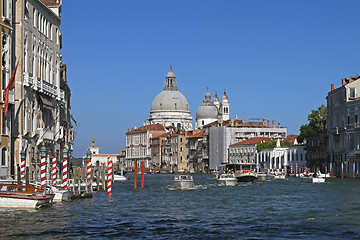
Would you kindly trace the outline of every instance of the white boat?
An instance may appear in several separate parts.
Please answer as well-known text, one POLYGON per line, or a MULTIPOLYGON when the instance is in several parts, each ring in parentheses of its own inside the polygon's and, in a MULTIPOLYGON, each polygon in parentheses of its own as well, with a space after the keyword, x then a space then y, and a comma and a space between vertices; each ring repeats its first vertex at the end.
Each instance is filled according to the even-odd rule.
POLYGON ((17 208, 36 209, 42 206, 50 204, 54 196, 45 194, 43 190, 38 188, 20 185, 10 184, 0 184, 1 189, 0 194, 0 208, 17 208))
POLYGON ((238 180, 238 182, 253 182, 258 179, 257 178, 257 177, 255 172, 251 170, 240 170, 235 172, 235 175, 238 180))
POLYGON ((124 181, 128 180, 128 178, 122 175, 118 174, 114 174, 113 176, 113 180, 116 181, 124 181))
POLYGON ((284 179, 287 177, 283 174, 277 174, 279 175, 275 175, 274 178, 277 179, 284 179))
POLYGON ((194 188, 194 184, 193 177, 190 175, 178 175, 174 177, 173 184, 176 190, 177 189, 187 189, 194 188))
POLYGON ((234 174, 233 173, 230 173, 226 174, 221 174, 218 180, 220 185, 223 186, 234 186, 236 185, 238 181, 234 174))
POLYGON ((72 192, 68 190, 65 190, 55 186, 50 186, 51 192, 55 195, 53 201, 56 202, 66 202, 71 200, 72 192))
POLYGON ((311 183, 323 183, 325 182, 325 178, 321 177, 315 177, 311 174, 304 174, 304 175, 300 177, 300 181, 302 182, 311 183))

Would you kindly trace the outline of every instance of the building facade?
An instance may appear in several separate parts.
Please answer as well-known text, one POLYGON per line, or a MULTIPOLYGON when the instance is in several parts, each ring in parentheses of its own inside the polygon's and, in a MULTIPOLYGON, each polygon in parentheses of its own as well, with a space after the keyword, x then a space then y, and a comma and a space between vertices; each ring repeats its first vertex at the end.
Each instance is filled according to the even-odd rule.
POLYGON ((204 140, 206 137, 206 142, 208 142, 209 169, 213 170, 218 168, 220 164, 226 163, 228 160, 228 149, 230 145, 252 138, 261 137, 266 137, 274 140, 278 139, 282 140, 286 140, 287 134, 287 129, 279 126, 281 125, 276 126, 276 121, 273 121, 273 125, 271 128, 269 122, 264 119, 258 122, 250 121, 246 123, 245 120, 239 120, 231 119, 227 121, 219 122, 204 126, 204 129, 209 129, 204 131, 204 140))
POLYGON ((69 148, 70 158, 73 147, 74 133, 70 111, 70 90, 66 77, 66 66, 62 62, 62 57, 60 51, 62 44, 60 28, 62 0, 17 0, 15 6, 15 20, 17 24, 15 30, 15 54, 17 58, 18 68, 15 77, 15 102, 12 131, 12 138, 14 166, 18 166, 20 162, 20 151, 24 149, 26 157, 26 166, 30 173, 30 180, 38 180, 40 176, 40 147, 43 142, 47 150, 47 157, 48 161, 54 156, 57 160, 59 169, 62 169, 62 154, 64 147, 69 148))
POLYGON ((126 133, 126 155, 125 159, 126 163, 126 166, 133 168, 136 161, 139 165, 140 162, 144 162, 145 168, 149 168, 152 166, 151 153, 151 140, 153 137, 155 138, 167 132, 166 128, 161 124, 150 124, 152 125, 147 125, 134 129, 129 129, 126 133))
POLYGON ((329 169, 331 168, 333 175, 341 177, 343 169, 344 176, 350 177, 354 175, 359 176, 360 162, 360 126, 359 122, 360 110, 360 76, 356 76, 342 79, 342 84, 340 87, 335 89, 333 83, 327 97, 327 124, 328 146, 328 151, 330 164, 329 169))
POLYGON ((15 170, 14 160, 11 154, 13 147, 11 141, 11 134, 12 128, 11 124, 14 116, 14 111, 15 97, 13 88, 9 89, 7 95, 5 90, 9 85, 9 81, 14 68, 14 51, 13 22, 13 0, 1 1, 0 8, 3 17, 0 19, 1 37, 1 97, 2 101, 0 102, 1 110, 1 116, 0 120, 1 132, 0 149, 1 147, 0 164, 0 177, 5 177, 14 176, 15 170), (8 116, 5 116, 5 98, 9 99, 8 100, 7 106, 8 110, 8 116))

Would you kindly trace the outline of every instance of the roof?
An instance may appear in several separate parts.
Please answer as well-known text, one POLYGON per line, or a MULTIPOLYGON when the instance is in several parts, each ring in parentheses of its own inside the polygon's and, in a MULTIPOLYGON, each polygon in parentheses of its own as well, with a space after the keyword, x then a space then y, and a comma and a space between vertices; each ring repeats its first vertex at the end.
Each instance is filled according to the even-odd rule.
POLYGON ((59 0, 41 0, 42 3, 47 6, 57 6, 61 5, 61 1, 59 0))
POLYGON ((253 138, 245 140, 242 141, 231 145, 229 146, 245 145, 258 144, 266 142, 271 142, 275 141, 269 138, 263 137, 256 137, 258 138, 253 138))
POLYGON ((171 134, 168 132, 164 133, 154 133, 152 139, 159 138, 164 138, 169 136, 171 134))
POLYGON ((150 124, 152 125, 147 125, 140 127, 136 129, 133 129, 127 132, 128 133, 133 133, 145 131, 166 131, 163 125, 161 124, 150 124))
POLYGON ((92 157, 110 157, 108 156, 113 157, 117 157, 121 155, 122 154, 92 154, 92 157))
POLYGON ((200 130, 196 131, 193 135, 186 137, 189 138, 202 138, 203 136, 203 130, 200 130))

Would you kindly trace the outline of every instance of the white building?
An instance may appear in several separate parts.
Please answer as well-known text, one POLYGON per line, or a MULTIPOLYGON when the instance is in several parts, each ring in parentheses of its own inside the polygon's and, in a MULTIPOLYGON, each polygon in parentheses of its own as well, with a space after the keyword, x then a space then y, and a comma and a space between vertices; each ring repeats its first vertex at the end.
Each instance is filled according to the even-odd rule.
POLYGON ((150 115, 148 118, 149 124, 155 124, 159 123, 166 127, 171 126, 179 129, 188 130, 192 130, 192 118, 190 114, 190 110, 188 101, 182 93, 178 91, 178 89, 175 75, 172 71, 171 65, 170 70, 167 74, 163 89, 163 91, 158 94, 153 101, 151 107, 150 115))
POLYGON ((306 169, 306 153, 305 146, 299 146, 281 147, 278 145, 274 148, 265 148, 258 152, 256 158, 257 165, 259 164, 266 169, 275 170, 280 170, 284 171, 286 166, 288 172, 302 171, 306 169))

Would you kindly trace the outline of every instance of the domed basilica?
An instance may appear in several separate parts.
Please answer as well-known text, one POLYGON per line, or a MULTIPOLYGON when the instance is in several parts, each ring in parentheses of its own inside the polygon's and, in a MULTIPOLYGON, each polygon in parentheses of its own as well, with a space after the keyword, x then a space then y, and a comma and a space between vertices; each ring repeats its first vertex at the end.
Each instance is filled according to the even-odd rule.
MULTIPOLYGON (((192 129, 192 121, 193 119, 190 114, 190 110, 188 101, 182 93, 178 91, 178 89, 175 75, 172 70, 172 66, 167 74, 163 89, 163 91, 158 94, 153 101, 151 107, 150 115, 148 118, 149 124, 161 124, 166 127, 170 126, 187 131, 192 129)), ((205 125, 217 121, 222 120, 224 121, 229 120, 229 105, 228 97, 225 91, 220 103, 217 93, 212 101, 211 96, 207 89, 203 103, 197 110, 196 115, 196 123, 195 128, 201 128, 205 125)))
POLYGON ((190 130, 192 129, 192 118, 190 114, 190 110, 188 101, 182 93, 178 91, 176 79, 175 75, 172 70, 172 68, 170 65, 170 70, 167 74, 163 89, 155 98, 151 106, 150 116, 148 118, 149 124, 154 124, 159 123, 166 127, 171 126, 175 127, 179 129, 190 130))

